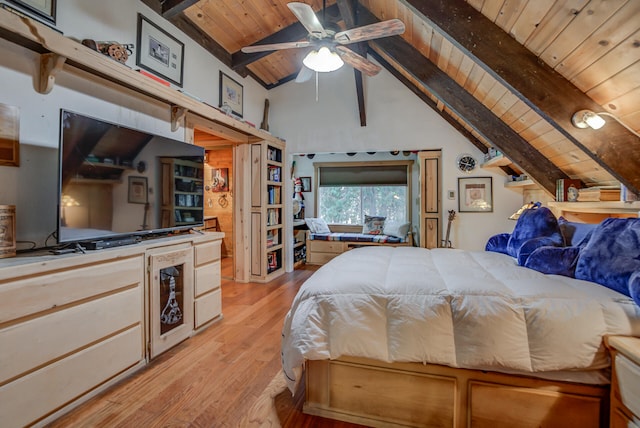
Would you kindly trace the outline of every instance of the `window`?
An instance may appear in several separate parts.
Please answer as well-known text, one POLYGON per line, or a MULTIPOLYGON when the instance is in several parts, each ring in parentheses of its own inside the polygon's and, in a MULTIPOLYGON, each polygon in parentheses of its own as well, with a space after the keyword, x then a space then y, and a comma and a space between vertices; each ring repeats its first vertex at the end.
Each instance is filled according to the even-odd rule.
POLYGON ((411 168, 411 162, 378 162, 373 165, 368 163, 316 164, 316 174, 318 178, 318 216, 330 224, 357 225, 364 224, 364 215, 376 215, 385 216, 388 222, 406 223, 410 218, 410 191, 409 187, 411 168))

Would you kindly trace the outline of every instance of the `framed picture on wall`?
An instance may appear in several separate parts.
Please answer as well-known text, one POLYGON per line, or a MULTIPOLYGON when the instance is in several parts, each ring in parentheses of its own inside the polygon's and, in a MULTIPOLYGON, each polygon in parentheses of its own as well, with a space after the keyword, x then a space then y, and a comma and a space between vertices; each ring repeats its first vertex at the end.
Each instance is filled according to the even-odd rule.
POLYGON ((229 191, 229 168, 212 168, 211 173, 211 192, 225 192, 229 191))
POLYGON ((243 117, 243 86, 221 71, 220 72, 219 104, 220 109, 226 110, 230 109, 230 112, 240 117, 243 117))
POLYGON ((302 192, 311 192, 312 190, 311 185, 312 187, 312 184, 311 177, 300 177, 300 178, 302 185, 302 192))
POLYGON ((32 17, 46 24, 51 25, 51 24, 55 25, 56 21, 56 0, 1 0, 0 5, 4 8, 9 9, 19 13, 21 12, 30 17, 32 17), (11 7, 15 5, 15 9, 11 7))
POLYGON ((459 212, 493 212, 492 191, 492 177, 474 177, 472 178, 458 178, 459 212))
POLYGON ((145 204, 148 202, 148 196, 147 177, 129 176, 128 181, 128 203, 145 204))
POLYGON ((140 67, 163 78, 176 85, 182 88, 183 82, 184 44, 154 23, 142 15, 138 13, 136 64, 140 67))

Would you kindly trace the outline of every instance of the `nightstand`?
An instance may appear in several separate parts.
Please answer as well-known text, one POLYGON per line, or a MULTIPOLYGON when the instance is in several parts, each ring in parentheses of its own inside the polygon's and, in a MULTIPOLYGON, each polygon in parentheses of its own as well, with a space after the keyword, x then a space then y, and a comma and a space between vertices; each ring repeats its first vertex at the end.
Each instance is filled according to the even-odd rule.
POLYGON ((625 336, 610 336, 606 338, 606 343, 611 353, 612 361, 611 397, 610 428, 625 428, 640 427, 640 338, 625 336))

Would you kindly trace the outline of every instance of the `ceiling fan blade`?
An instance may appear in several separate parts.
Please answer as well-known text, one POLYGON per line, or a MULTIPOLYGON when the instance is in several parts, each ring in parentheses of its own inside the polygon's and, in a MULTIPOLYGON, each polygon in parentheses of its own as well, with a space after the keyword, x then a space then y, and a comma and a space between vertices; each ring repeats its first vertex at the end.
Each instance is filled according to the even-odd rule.
POLYGON ((390 36, 401 34, 405 32, 405 25, 400 19, 392 19, 386 21, 359 27, 344 31, 335 34, 334 39, 337 42, 341 44, 348 44, 390 36))
POLYGON ((318 38, 324 38, 329 36, 318 19, 311 6, 307 4, 299 2, 289 2, 287 5, 292 12, 312 36, 318 38))
POLYGON ((348 64, 364 73, 368 76, 374 76, 378 74, 381 69, 381 67, 370 61, 364 57, 343 46, 339 45, 335 47, 336 51, 344 61, 348 64))
POLYGON ((313 76, 314 72, 314 71, 307 67, 303 65, 301 69, 295 79, 296 84, 297 83, 302 83, 308 81, 313 76))
POLYGON ((295 42, 288 42, 271 44, 257 45, 243 47, 241 50, 244 53, 253 53, 269 51, 276 50, 280 50, 294 48, 301 48, 310 46, 312 44, 308 41, 299 41, 295 42))

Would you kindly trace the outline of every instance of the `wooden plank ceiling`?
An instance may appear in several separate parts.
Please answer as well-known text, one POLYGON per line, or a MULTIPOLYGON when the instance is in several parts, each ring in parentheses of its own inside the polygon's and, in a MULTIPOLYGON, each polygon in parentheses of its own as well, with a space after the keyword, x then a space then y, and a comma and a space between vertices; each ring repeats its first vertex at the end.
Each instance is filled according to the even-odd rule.
MULTIPOLYGON (((632 0, 336 0, 306 0, 327 28, 344 29, 393 18, 402 19, 407 29, 402 35, 367 42, 362 48, 482 150, 492 146, 502 150, 514 162, 506 172, 525 172, 553 195, 556 178, 578 178, 587 186, 624 184, 633 190, 640 191, 640 138, 635 134, 640 130, 640 1, 632 0), (601 130, 579 129, 571 125, 571 115, 580 108, 610 113, 628 127, 605 115, 606 124, 601 130)), ((247 45, 305 40, 307 32, 288 8, 286 0, 165 0, 143 0, 239 74, 252 77, 269 89, 294 79, 309 48, 304 48, 244 55, 239 49, 247 45)), ((361 110, 361 125, 366 122, 364 103, 353 100, 353 107, 361 110)))

